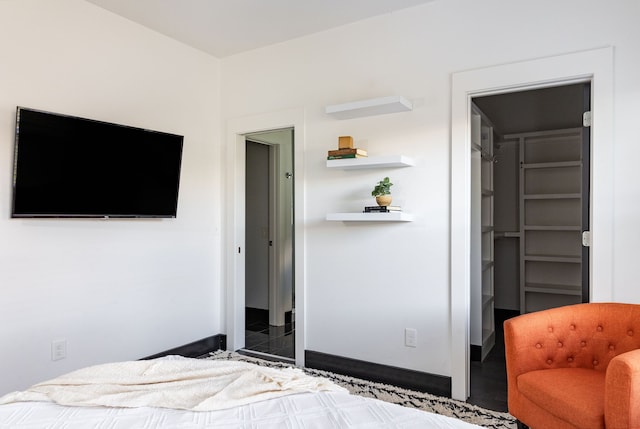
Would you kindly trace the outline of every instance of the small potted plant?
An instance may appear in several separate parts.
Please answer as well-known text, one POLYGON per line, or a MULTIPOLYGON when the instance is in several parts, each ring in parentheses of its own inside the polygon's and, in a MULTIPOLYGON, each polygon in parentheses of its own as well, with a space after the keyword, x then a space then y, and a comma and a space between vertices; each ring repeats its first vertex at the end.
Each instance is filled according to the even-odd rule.
POLYGON ((392 200, 390 189, 390 187, 394 184, 390 182, 389 176, 385 178, 377 183, 371 193, 371 195, 375 197, 376 201, 379 206, 388 206, 391 204, 392 200))

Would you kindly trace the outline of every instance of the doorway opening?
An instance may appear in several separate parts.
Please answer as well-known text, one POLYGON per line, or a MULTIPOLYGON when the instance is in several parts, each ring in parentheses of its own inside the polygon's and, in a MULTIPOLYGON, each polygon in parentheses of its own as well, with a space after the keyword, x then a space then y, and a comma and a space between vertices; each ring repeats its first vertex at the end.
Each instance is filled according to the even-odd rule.
POLYGON ((613 47, 595 49, 498 65, 453 73, 452 77, 451 220, 450 270, 451 288, 451 363, 452 399, 467 400, 470 390, 469 366, 470 358, 470 271, 471 157, 470 126, 471 100, 475 97, 527 89, 533 89, 591 81, 592 85, 592 95, 593 111, 591 131, 591 202, 590 219, 592 235, 591 239, 589 273, 591 302, 613 300, 613 182, 613 81, 613 47))
POLYGON ((589 252, 583 240, 584 232, 589 230, 590 185, 590 129, 585 120, 590 113, 591 82, 578 83, 475 97, 471 99, 471 264, 470 287, 470 402, 499 411, 507 411, 507 395, 502 322, 519 314, 589 301, 589 252))
POLYGON ((293 175, 294 134, 293 127, 245 134, 245 276, 245 334, 244 349, 245 353, 295 362, 295 307, 294 262, 294 198, 293 175))

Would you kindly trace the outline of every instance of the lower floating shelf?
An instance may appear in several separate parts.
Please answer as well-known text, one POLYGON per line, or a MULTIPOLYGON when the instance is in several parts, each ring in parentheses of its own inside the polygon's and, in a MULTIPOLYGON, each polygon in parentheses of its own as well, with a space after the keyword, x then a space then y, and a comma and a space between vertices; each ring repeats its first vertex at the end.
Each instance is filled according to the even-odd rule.
POLYGON ((402 212, 393 212, 389 213, 330 213, 326 215, 326 221, 361 221, 392 222, 410 222, 414 220, 413 215, 402 212))

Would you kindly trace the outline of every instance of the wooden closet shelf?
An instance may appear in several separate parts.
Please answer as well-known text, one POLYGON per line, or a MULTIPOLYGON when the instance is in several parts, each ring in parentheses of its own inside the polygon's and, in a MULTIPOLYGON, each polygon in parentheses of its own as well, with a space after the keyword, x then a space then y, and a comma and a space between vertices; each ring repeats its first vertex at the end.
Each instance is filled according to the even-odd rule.
POLYGON ((527 231, 581 231, 582 227, 578 225, 524 225, 524 230, 527 231))
POLYGON ((582 262, 582 258, 578 256, 554 255, 525 255, 524 258, 525 261, 546 262, 553 262, 574 263, 578 263, 578 264, 582 262))
POLYGON ((548 194, 524 194, 523 197, 526 200, 547 200, 568 199, 580 199, 582 195, 579 193, 550 193, 548 194))
POLYGON ((577 285, 549 284, 543 283, 525 283, 525 292, 552 294, 564 295, 581 296, 582 294, 581 286, 577 285))
POLYGON ((554 168, 577 167, 582 167, 582 161, 560 161, 558 162, 552 162, 530 163, 523 163, 521 167, 528 169, 554 168))

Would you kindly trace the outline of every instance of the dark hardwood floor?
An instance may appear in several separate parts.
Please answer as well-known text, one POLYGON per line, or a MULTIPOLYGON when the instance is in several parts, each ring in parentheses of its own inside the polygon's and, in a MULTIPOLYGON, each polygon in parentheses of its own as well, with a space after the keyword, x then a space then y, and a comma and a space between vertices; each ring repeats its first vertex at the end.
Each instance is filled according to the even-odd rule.
POLYGON ((496 330, 496 336, 495 345, 483 362, 475 361, 471 361, 470 376, 471 390, 469 398, 467 402, 478 406, 496 411, 507 412, 507 387, 504 342, 503 322, 507 319, 518 314, 514 312, 497 310, 495 314, 496 330))

